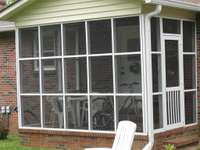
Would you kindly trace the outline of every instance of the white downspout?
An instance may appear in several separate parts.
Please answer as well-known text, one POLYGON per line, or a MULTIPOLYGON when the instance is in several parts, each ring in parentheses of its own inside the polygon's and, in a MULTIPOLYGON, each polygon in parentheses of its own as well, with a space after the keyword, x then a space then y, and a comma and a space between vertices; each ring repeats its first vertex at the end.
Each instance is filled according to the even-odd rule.
MULTIPOLYGON (((154 135, 153 118, 153 106, 152 91, 152 69, 149 70, 151 70, 149 73, 148 71, 147 80, 150 83, 147 86, 147 96, 148 94, 147 103, 147 115, 148 131, 149 141, 147 145, 142 149, 145 150, 151 150, 153 148, 154 142, 154 135)), ((151 26, 150 22, 152 17, 157 15, 160 14, 160 13, 162 9, 162 5, 157 5, 154 11, 151 12, 145 15, 145 41, 146 55, 146 59, 147 65, 146 63, 146 68, 152 68, 151 53, 151 26)))

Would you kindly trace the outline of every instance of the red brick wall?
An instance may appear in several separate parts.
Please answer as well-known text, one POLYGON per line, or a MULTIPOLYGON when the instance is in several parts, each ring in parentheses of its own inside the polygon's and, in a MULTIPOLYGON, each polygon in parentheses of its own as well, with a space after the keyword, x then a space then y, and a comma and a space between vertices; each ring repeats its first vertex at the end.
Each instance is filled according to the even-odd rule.
MULTIPOLYGON (((72 150, 84 150, 84 148, 105 147, 112 147, 112 146, 114 135, 112 134, 92 133, 74 132, 52 131, 31 130, 19 130, 20 135, 22 139, 21 143, 26 146, 39 147, 44 147, 61 149, 72 150)), ((147 138, 144 136, 137 136, 134 141, 133 150, 141 150, 147 142, 147 138)))
MULTIPOLYGON (((16 107, 16 80, 15 57, 15 37, 14 32, 3 32, 5 33, 0 33, 0 106, 6 106, 8 105, 12 107, 12 108, 16 107)), ((17 131, 18 126, 17 119, 17 113, 12 113, 9 120, 9 126, 10 130, 12 133, 16 133, 17 131)))

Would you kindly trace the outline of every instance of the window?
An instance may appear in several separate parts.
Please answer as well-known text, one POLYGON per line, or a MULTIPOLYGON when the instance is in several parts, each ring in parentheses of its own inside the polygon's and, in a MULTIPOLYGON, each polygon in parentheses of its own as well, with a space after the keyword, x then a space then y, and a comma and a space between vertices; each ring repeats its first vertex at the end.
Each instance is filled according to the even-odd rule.
POLYGON ((36 28, 28 28, 26 29, 21 29, 19 36, 20 41, 19 42, 20 47, 19 52, 20 58, 34 57, 38 57, 39 56, 39 52, 38 35, 38 29, 36 28))
POLYGON ((77 55, 86 54, 86 45, 85 28, 85 23, 83 22, 79 23, 65 24, 64 27, 64 54, 67 55, 77 55))
POLYGON ((20 92, 22 108, 22 117, 23 127, 36 127, 49 128, 70 129, 104 131, 114 131, 119 121, 128 119, 137 123, 137 132, 144 132, 143 117, 143 103, 142 78, 143 74, 142 67, 142 55, 140 43, 140 21, 139 17, 128 17, 126 18, 108 19, 104 20, 80 22, 58 25, 54 25, 22 29, 19 30, 20 45, 19 49, 20 55, 24 58, 18 60, 20 65, 20 92), (24 50, 25 46, 30 49, 30 54, 24 50), (27 111, 31 113, 32 117, 29 121, 27 111), (29 40, 25 39, 30 35, 29 40), (40 116, 37 119, 33 117, 40 116), (42 40, 39 43, 38 39, 42 40))
POLYGON ((195 46, 195 23, 193 22, 187 21, 183 21, 183 52, 184 70, 184 80, 185 98, 185 123, 187 124, 191 124, 197 122, 197 109, 196 111, 197 105, 197 98, 196 79, 196 55, 195 46))
POLYGON ((64 122, 63 105, 63 97, 61 96, 43 96, 43 111, 44 127, 47 128, 64 128, 64 122))
POLYGON ((118 121, 126 120, 130 120, 134 122, 137 122, 138 126, 137 125, 137 130, 138 132, 142 132, 143 130, 143 120, 142 113, 143 115, 142 104, 142 97, 138 96, 118 96, 116 100, 117 100, 117 109, 118 121))
POLYGON ((35 72, 34 68, 36 64, 38 69, 39 67, 39 61, 37 60, 24 60, 26 61, 21 61, 20 64, 20 71, 21 77, 20 75, 21 87, 20 85, 21 89, 21 92, 24 93, 37 93, 41 92, 39 90, 39 72, 35 72))
POLYGON ((41 122, 40 105, 40 97, 38 96, 22 96, 21 99, 21 103, 22 119, 22 125, 26 127, 41 127, 41 122))
POLYGON ((122 56, 116 56, 116 64, 117 74, 116 78, 117 82, 117 93, 141 93, 141 85, 142 87, 141 80, 141 62, 140 55, 124 55, 122 56))
POLYGON ((179 86, 179 50, 178 41, 176 40, 165 40, 165 52, 166 68, 166 83, 167 87, 172 87, 179 86))
POLYGON ((175 34, 180 34, 181 30, 180 32, 180 21, 179 20, 169 19, 163 19, 163 31, 164 33, 175 34))
POLYGON ((140 51, 140 32, 139 17, 133 17, 131 18, 124 18, 116 19, 116 51, 119 52, 129 52, 140 51))
POLYGON ((91 73, 91 92, 94 93, 113 93, 113 79, 112 62, 112 57, 110 56, 104 56, 100 57, 91 57, 90 59, 90 63, 91 69, 90 67, 91 73))
POLYGON ((163 107, 162 99, 162 95, 154 95, 153 98, 153 115, 154 121, 153 119, 154 123, 154 129, 158 129, 163 128, 163 109, 162 105, 163 107))
POLYGON ((82 57, 78 58, 66 58, 64 61, 65 69, 64 67, 65 75, 65 87, 66 93, 87 93, 88 88, 87 85, 87 65, 86 58, 82 57))
POLYGON ((45 93, 62 93, 63 88, 62 83, 62 70, 61 59, 45 59, 41 61, 42 81, 42 92, 45 93), (47 70, 46 66, 49 66, 51 64, 55 64, 54 69, 55 70, 47 70))
POLYGON ((152 62, 152 88, 153 96, 152 94, 153 104, 153 113, 154 129, 158 129, 163 128, 163 103, 162 86, 163 88, 162 81, 162 74, 163 76, 162 68, 161 41, 161 39, 160 18, 152 18, 151 21, 151 36, 152 62))
MULTIPOLYGON (((43 57, 56 56, 60 56, 61 54, 61 32, 60 25, 56 25, 52 26, 47 26, 41 27, 41 54, 43 57)), ((56 70, 56 65, 55 61, 45 61, 45 64, 44 62, 43 67, 44 71, 56 70)))
POLYGON ((112 52, 111 31, 111 21, 109 20, 102 20, 100 21, 93 21, 89 22, 89 31, 90 49, 90 53, 93 54, 106 53, 110 53, 112 52))

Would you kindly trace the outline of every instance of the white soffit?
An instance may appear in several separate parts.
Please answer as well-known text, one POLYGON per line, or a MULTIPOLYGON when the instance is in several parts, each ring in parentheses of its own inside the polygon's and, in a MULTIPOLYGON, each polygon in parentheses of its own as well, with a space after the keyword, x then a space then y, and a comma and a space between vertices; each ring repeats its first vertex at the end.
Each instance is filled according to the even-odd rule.
POLYGON ((184 9, 194 11, 200 11, 200 3, 198 4, 187 2, 183 0, 145 0, 145 3, 159 4, 172 7, 184 9))

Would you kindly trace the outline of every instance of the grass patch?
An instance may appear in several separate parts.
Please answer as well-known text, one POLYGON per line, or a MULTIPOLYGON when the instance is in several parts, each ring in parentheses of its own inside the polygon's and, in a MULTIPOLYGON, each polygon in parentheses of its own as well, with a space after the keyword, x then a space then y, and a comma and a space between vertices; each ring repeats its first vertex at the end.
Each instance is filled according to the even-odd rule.
POLYGON ((33 148, 25 147, 20 145, 20 138, 18 136, 14 135, 10 135, 9 134, 8 139, 4 140, 0 140, 0 150, 49 150, 51 149, 37 148, 33 148))

